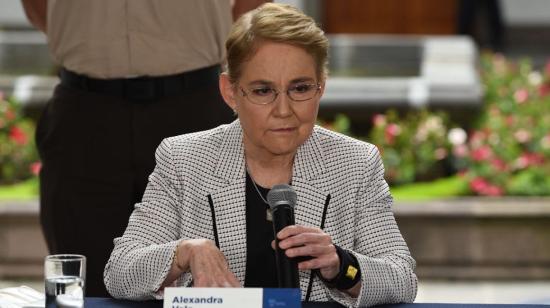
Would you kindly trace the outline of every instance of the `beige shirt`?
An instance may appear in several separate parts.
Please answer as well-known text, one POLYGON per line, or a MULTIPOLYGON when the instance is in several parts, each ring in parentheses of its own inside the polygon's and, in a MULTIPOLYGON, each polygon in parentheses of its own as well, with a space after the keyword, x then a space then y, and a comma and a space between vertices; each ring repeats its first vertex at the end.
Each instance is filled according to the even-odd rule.
POLYGON ((47 32, 49 48, 53 58, 59 64, 70 70, 96 78, 115 78, 139 76, 157 76, 175 74, 221 63, 224 56, 224 44, 232 22, 231 7, 231 0, 48 0, 47 32))

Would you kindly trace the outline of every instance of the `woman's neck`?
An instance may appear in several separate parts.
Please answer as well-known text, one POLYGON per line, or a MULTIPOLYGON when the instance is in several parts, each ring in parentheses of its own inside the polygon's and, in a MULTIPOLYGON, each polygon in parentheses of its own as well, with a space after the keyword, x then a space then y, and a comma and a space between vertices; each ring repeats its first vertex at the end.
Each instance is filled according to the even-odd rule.
POLYGON ((281 155, 276 155, 264 150, 263 151, 251 146, 247 146, 245 141, 245 158, 248 172, 251 177, 256 183, 256 184, 265 188, 270 188, 278 184, 285 184, 289 183, 292 177, 292 171, 295 152, 281 155))

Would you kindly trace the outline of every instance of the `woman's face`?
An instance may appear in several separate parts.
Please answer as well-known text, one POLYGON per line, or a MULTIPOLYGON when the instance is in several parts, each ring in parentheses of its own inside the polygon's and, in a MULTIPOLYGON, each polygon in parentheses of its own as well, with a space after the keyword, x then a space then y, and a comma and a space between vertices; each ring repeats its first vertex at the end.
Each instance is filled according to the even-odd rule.
POLYGON ((267 41, 260 44, 254 56, 248 61, 244 63, 241 77, 236 84, 230 84, 227 74, 222 75, 220 82, 220 87, 226 103, 237 112, 243 129, 245 150, 270 155, 280 155, 293 154, 300 145, 304 143, 311 133, 316 120, 320 98, 324 89, 324 80, 317 79, 315 60, 301 48, 287 44, 267 41), (270 101, 268 97, 273 97, 276 91, 278 94, 273 102, 263 105, 253 103, 270 101), (293 98, 301 99, 312 98, 304 101, 293 101, 287 93, 288 89, 293 98))

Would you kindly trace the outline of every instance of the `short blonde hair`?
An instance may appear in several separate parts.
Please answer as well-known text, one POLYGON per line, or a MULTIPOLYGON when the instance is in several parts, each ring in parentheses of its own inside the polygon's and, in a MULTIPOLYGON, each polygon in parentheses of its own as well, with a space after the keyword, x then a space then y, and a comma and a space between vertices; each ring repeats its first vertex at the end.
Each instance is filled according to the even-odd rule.
POLYGON ((276 3, 266 3, 242 16, 233 24, 226 45, 226 71, 231 82, 235 83, 241 77, 243 64, 254 55, 261 41, 270 41, 290 44, 304 49, 308 54, 312 56, 316 65, 316 73, 318 78, 326 78, 328 71, 327 67, 328 59, 328 40, 322 30, 318 27, 313 19, 291 5, 276 3))

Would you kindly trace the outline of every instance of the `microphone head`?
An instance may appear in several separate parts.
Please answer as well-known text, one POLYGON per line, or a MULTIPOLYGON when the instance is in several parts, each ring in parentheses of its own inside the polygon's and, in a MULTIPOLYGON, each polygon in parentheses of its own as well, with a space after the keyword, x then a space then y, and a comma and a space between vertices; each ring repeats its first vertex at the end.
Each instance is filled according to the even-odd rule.
POLYGON ((267 195, 267 200, 271 209, 273 210, 275 208, 280 204, 286 204, 293 208, 295 207, 297 197, 296 193, 293 188, 289 185, 285 184, 274 185, 267 195))

